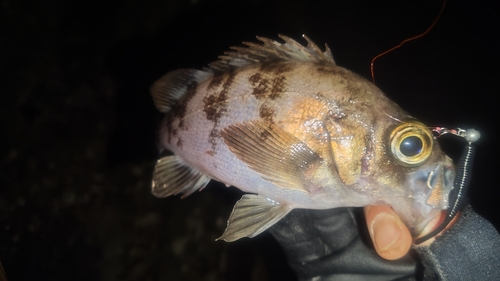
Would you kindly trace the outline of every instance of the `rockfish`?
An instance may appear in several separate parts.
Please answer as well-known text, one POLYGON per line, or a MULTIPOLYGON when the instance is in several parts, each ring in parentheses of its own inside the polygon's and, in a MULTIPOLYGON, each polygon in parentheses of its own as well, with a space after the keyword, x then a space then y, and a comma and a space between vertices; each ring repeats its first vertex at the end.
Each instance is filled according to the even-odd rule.
POLYGON ((321 209, 386 204, 390 205, 410 229, 413 235, 418 235, 432 218, 448 207, 448 197, 453 185, 455 170, 453 163, 442 151, 429 128, 404 111, 371 82, 352 72, 337 65, 327 44, 324 52, 305 35, 306 47, 288 37, 280 35, 284 43, 261 37, 256 38, 264 44, 244 42, 245 47, 233 47, 203 70, 183 69, 169 72, 152 85, 151 92, 156 108, 166 114, 158 132, 162 148, 170 150, 174 155, 158 159, 153 176, 152 192, 155 196, 164 197, 182 193, 184 198, 197 190, 201 190, 213 179, 247 192, 236 204, 230 216, 226 230, 219 239, 233 241, 243 237, 254 237, 274 224, 295 208, 321 209))

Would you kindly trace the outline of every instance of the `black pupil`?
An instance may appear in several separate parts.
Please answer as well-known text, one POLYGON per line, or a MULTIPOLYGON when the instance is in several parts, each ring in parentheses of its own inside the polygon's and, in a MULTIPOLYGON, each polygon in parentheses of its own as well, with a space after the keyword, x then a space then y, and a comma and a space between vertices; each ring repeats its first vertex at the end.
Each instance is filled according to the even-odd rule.
POLYGON ((422 148, 422 143, 421 139, 415 136, 411 136, 405 138, 400 145, 400 150, 402 154, 409 157, 417 155, 421 152, 422 148))

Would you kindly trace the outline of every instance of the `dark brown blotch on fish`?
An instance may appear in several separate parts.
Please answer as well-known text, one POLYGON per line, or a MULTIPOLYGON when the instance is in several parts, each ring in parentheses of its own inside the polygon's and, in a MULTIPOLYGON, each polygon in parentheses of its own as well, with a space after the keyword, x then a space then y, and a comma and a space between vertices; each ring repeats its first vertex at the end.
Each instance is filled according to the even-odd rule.
POLYGON ((177 145, 178 147, 182 148, 182 145, 183 143, 181 138, 178 138, 177 145))
POLYGON ((280 97, 283 92, 285 87, 285 83, 286 77, 284 76, 280 76, 272 80, 272 84, 271 89, 269 96, 270 99, 275 100, 275 99, 280 97))
POLYGON ((226 80, 223 84, 222 89, 219 93, 215 93, 204 98, 203 103, 204 101, 204 106, 203 111, 205 112, 207 120, 217 123, 224 113, 226 112, 228 92, 234 81, 234 76, 235 78, 234 72, 229 72, 221 75, 220 76, 221 81, 226 80))
POLYGON ((190 101, 196 94, 196 89, 198 84, 195 82, 191 82, 187 87, 186 93, 178 102, 175 107, 172 108, 167 115, 166 129, 168 133, 168 138, 167 140, 170 144, 172 136, 177 136, 177 128, 184 128, 184 119, 186 112, 187 106, 190 101), (173 127, 174 121, 179 118, 179 122, 177 127, 173 127))
POLYGON ((171 137, 177 135, 177 129, 173 127, 173 121, 174 121, 176 117, 172 114, 170 114, 166 116, 167 121, 165 126, 165 130, 168 132, 167 137, 168 135, 167 139, 168 143, 171 143, 171 137))
POLYGON ((261 72, 270 74, 268 75, 275 78, 271 79, 270 91, 267 97, 273 100, 280 97, 285 87, 286 74, 293 69, 289 64, 285 63, 270 63, 263 63, 261 66, 261 72))
POLYGON ((214 127, 210 132, 208 139, 208 140, 212 147, 212 149, 214 152, 215 155, 215 150, 217 143, 217 139, 221 138, 220 131, 216 128, 215 124, 214 127))
POLYGON ((252 94, 258 99, 269 98, 273 100, 280 97, 284 90, 285 86, 286 76, 277 76, 276 78, 272 79, 263 78, 263 74, 257 73, 249 77, 249 82, 253 85, 253 90, 252 94))
POLYGON ((220 85, 224 79, 224 75, 222 74, 218 74, 214 76, 208 87, 208 90, 213 90, 220 86, 220 85))
POLYGON ((264 79, 260 73, 257 73, 249 77, 249 81, 252 85, 253 86, 253 90, 252 94, 258 99, 266 98, 265 97, 267 92, 269 88, 269 80, 265 78, 264 79))
POLYGON ((234 71, 230 71, 221 75, 221 81, 225 81, 222 85, 222 89, 219 93, 215 93, 204 98, 204 106, 203 111, 205 112, 207 120, 212 121, 214 125, 209 135, 209 139, 208 140, 212 146, 212 148, 214 151, 217 143, 217 139, 220 138, 220 134, 217 128, 221 117, 227 112, 227 102, 228 94, 235 80, 235 75, 234 71))
POLYGON ((183 128, 184 124, 183 120, 185 116, 187 106, 191 99, 195 96, 196 92, 197 83, 195 82, 191 82, 187 87, 186 93, 183 97, 178 103, 171 111, 172 116, 173 116, 180 119, 179 124, 179 128, 183 128))
POLYGON ((262 119, 269 123, 274 123, 273 118, 275 113, 274 109, 273 109, 269 107, 264 104, 264 105, 261 106, 259 110, 259 114, 262 119))
POLYGON ((222 115, 222 111, 226 109, 220 108, 219 105, 224 102, 225 102, 225 97, 222 96, 222 100, 220 95, 218 95, 214 94, 204 98, 204 107, 203 111, 205 112, 207 120, 214 121, 212 122, 217 122, 218 120, 222 115))
POLYGON ((268 137, 272 135, 271 134, 268 130, 265 130, 261 132, 260 135, 261 140, 263 141, 267 140, 268 137))
POLYGON ((285 63, 270 62, 268 63, 263 63, 261 66, 261 71, 267 73, 275 75, 282 75, 292 70, 292 67, 289 65, 285 63))

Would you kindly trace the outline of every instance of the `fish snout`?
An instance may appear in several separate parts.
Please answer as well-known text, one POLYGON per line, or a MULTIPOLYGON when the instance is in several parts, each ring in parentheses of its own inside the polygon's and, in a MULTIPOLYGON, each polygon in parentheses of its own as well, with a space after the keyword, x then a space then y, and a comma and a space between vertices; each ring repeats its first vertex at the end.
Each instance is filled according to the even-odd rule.
POLYGON ((413 211, 415 222, 412 232, 413 235, 420 233, 431 220, 441 213, 442 210, 448 209, 450 203, 449 198, 450 193, 453 188, 453 184, 455 176, 455 168, 452 159, 445 155, 443 160, 436 165, 421 170, 413 175, 412 193, 413 205, 413 211))

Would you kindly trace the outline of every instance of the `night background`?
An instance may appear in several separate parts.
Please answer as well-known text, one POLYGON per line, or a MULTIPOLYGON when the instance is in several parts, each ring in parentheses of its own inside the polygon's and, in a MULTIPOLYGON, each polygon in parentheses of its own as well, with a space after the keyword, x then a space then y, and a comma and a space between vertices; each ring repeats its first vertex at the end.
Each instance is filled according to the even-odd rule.
MULTIPOLYGON (((203 191, 182 200, 178 197, 159 199, 150 194, 151 175, 158 155, 155 131, 161 116, 154 107, 148 87, 163 74, 179 68, 202 68, 240 41, 256 41, 255 35, 278 39, 277 33, 285 34, 305 44, 300 35, 306 34, 321 47, 328 43, 338 64, 370 79, 370 61, 374 56, 427 29, 439 12, 442 1, 265 1, 261 0, 237 1, 214 0, 112 1, 8 1, 0 1, 0 129, 0 260, 10 280, 295 280, 279 246, 268 233, 231 243, 214 241, 223 231, 233 205, 241 195, 239 191, 213 182, 203 191)), ((442 17, 430 33, 377 60, 375 64, 375 83, 395 102, 428 125, 477 129, 482 133, 474 163, 469 198, 474 209, 498 227, 500 222, 499 210, 500 188, 497 184, 500 139, 498 134, 500 54, 499 33, 500 1, 448 1, 442 17)), ((442 137, 441 145, 455 160, 465 145, 459 138, 442 137)))

